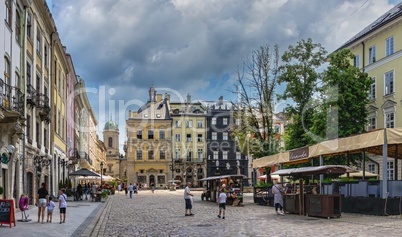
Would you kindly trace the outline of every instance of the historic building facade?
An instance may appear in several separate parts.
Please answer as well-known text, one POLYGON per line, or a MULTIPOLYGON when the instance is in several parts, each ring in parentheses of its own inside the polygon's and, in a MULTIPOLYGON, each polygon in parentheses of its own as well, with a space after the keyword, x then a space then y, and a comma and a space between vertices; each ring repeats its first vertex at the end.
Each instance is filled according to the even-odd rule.
MULTIPOLYGON (((402 62, 402 10, 401 12, 402 4, 401 2, 394 7, 345 43, 340 49, 347 48, 355 55, 354 59, 352 63, 366 73, 372 78, 372 84, 370 88, 369 95, 367 126, 368 131, 381 128, 391 128, 402 127, 402 96, 400 75, 402 75, 402 69, 400 66, 402 62)), ((382 158, 369 155, 373 162, 366 162, 366 170, 378 174, 382 177, 383 170, 386 171, 389 180, 402 179, 402 172, 396 172, 402 163, 399 159, 388 158, 387 167, 382 167, 382 158)))
POLYGON ((129 116, 126 122, 127 146, 127 150, 126 154, 127 160, 127 183, 140 183, 149 185, 154 184, 158 188, 162 188, 166 187, 169 174, 169 165, 171 162, 171 128, 172 120, 169 115, 169 107, 168 98, 163 98, 161 94, 156 94, 156 89, 152 86, 149 90, 149 101, 136 112, 129 111, 129 116))
POLYGON ((110 117, 110 119, 105 125, 103 131, 103 140, 105 144, 106 148, 106 155, 105 174, 116 178, 120 178, 120 172, 121 172, 120 168, 121 164, 119 148, 119 129, 117 124, 110 117))

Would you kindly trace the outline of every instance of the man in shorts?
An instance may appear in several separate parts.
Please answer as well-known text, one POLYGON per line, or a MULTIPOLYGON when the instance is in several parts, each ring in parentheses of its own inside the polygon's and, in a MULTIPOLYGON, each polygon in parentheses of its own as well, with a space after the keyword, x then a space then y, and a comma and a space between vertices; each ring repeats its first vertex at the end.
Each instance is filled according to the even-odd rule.
POLYGON ((192 200, 193 194, 190 193, 191 182, 188 182, 184 192, 185 206, 185 216, 193 216, 194 214, 192 212, 192 200))

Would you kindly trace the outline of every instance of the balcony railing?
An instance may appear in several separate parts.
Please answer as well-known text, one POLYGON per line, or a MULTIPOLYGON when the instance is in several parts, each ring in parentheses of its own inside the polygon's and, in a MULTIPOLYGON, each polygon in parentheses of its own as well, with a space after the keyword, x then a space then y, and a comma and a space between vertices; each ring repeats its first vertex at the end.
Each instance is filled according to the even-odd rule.
POLYGON ((14 87, 7 84, 1 79, 0 80, 0 106, 7 110, 15 111, 19 113, 20 113, 20 115, 24 114, 24 95, 19 88, 14 87))
POLYGON ((37 93, 34 87, 30 84, 27 87, 27 104, 33 107, 37 105, 37 93))
POLYGON ((48 123, 50 123, 51 117, 51 110, 49 102, 49 97, 46 95, 42 93, 38 93, 37 96, 37 109, 39 109, 39 115, 42 121, 44 121, 48 123))

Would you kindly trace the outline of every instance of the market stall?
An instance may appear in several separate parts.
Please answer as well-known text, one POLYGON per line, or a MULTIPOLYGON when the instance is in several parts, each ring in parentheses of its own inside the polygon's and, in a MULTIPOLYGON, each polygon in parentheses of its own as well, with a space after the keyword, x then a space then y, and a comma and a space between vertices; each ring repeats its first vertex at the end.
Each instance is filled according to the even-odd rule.
POLYGON ((203 199, 211 201, 216 202, 219 190, 224 187, 227 191, 227 205, 240 205, 243 201, 243 180, 248 178, 243 175, 225 175, 221 176, 215 176, 199 179, 206 182, 206 187, 201 197, 203 199))
MULTIPOLYGON (((285 194, 284 195, 284 208, 286 212, 303 215, 323 217, 341 217, 341 195, 337 194, 319 194, 319 184, 310 184, 308 185, 304 184, 302 179, 299 179, 299 184, 293 184, 293 188, 289 187, 290 192, 285 194)), ((281 176, 289 176, 298 177, 314 175, 329 174, 342 174, 354 171, 350 167, 342 165, 326 165, 322 166, 317 166, 278 170, 272 173, 273 174, 281 176)))

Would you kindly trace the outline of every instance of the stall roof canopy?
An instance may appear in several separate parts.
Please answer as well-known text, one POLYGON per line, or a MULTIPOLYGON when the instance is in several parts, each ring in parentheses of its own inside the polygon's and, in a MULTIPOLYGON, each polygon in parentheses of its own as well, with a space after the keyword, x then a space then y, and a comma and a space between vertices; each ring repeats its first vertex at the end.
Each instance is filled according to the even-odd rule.
POLYGON ((248 177, 244 175, 223 175, 221 176, 213 176, 201 179, 200 180, 200 181, 217 180, 228 178, 237 179, 248 179, 248 177))
POLYGON ((326 166, 322 166, 304 167, 298 168, 284 169, 273 172, 271 175, 287 176, 296 175, 304 175, 325 174, 342 174, 350 172, 353 172, 354 170, 347 166, 341 165, 324 165, 326 166))
POLYGON ((364 151, 378 155, 382 155, 383 149, 383 145, 386 141, 388 145, 387 156, 402 159, 402 128, 388 128, 386 129, 380 129, 371 131, 366 133, 343 138, 325 141, 308 147, 304 147, 253 160, 253 168, 258 168, 270 166, 283 163, 289 164, 306 162, 309 159, 321 156, 332 156, 350 153, 350 154, 357 153, 364 151))

